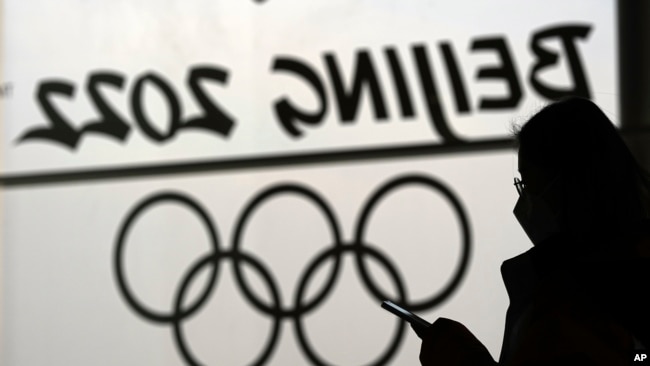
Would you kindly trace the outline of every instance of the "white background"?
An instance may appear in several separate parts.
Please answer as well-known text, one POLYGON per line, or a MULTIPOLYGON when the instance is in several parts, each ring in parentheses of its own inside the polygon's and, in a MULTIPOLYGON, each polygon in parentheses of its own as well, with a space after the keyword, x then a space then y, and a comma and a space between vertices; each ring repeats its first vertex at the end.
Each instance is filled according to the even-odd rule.
MULTIPOLYGON (((2 176, 23 174, 242 157, 441 142, 430 124, 411 57, 412 45, 427 45, 451 128, 467 140, 508 137, 512 122, 523 121, 545 103, 530 86, 527 78, 534 60, 528 46, 533 32, 557 24, 589 24, 592 29, 587 39, 577 41, 592 95, 612 119, 617 120, 613 1, 492 1, 310 1, 284 0, 220 2, 208 1, 3 1, 4 83, 12 83, 13 94, 2 99, 2 176), (49 79, 67 79, 77 86, 74 100, 57 99, 62 111, 79 125, 96 116, 84 88, 89 72, 112 69, 127 77, 122 92, 107 89, 106 96, 132 121, 128 100, 134 79, 153 70, 169 80, 181 97, 185 116, 199 111, 184 85, 188 70, 198 64, 215 64, 229 69, 229 84, 209 89, 238 122, 231 139, 198 132, 184 132, 164 144, 153 143, 134 126, 129 137, 123 144, 97 135, 86 135, 75 150, 48 142, 16 142, 25 131, 46 122, 34 99, 37 83, 49 79), (330 83, 326 85, 330 107, 321 127, 307 129, 302 139, 291 139, 280 127, 272 108, 275 99, 285 96, 308 109, 317 105, 311 90, 290 75, 270 72, 273 59, 287 55, 309 62, 325 77, 324 53, 335 53, 348 81, 356 51, 368 49, 380 73, 390 116, 389 122, 375 122, 368 99, 364 99, 355 124, 341 127, 330 83), (503 82, 477 81, 476 70, 498 62, 493 53, 471 53, 471 40, 494 35, 504 36, 513 55, 525 96, 517 109, 479 113, 479 98, 504 94, 503 82), (390 45, 401 52, 418 117, 409 122, 402 121, 382 50, 390 45), (437 44, 447 40, 454 47, 469 92, 472 114, 456 113, 437 44)), ((310 188, 326 199, 338 218, 346 244, 353 240, 355 223, 367 198, 381 185, 398 176, 416 174, 432 177, 450 187, 467 211, 471 226, 473 250, 465 280, 447 303, 421 315, 431 321, 440 315, 461 321, 482 340, 496 359, 500 350, 507 299, 499 273, 500 263, 531 246, 510 212, 517 197, 511 180, 516 172, 515 151, 508 149, 359 162, 344 162, 165 176, 6 187, 2 189, 2 338, 0 358, 1 365, 183 365, 170 327, 145 321, 130 308, 117 288, 112 262, 118 231, 128 213, 144 198, 162 191, 182 192, 201 203, 216 225, 222 248, 231 249, 233 231, 241 211, 255 195, 272 185, 290 181, 310 188)), ((422 299, 437 291, 453 269, 460 251, 460 232, 450 207, 439 194, 409 186, 383 199, 368 228, 368 242, 391 258, 403 277, 411 300, 422 299)), ((177 286, 190 265, 209 249, 204 231, 194 216, 180 206, 160 205, 141 218, 129 238, 125 260, 127 276, 139 299, 155 309, 170 309, 177 286)), ((392 336, 395 318, 381 309, 358 277, 351 255, 345 256, 338 283, 324 304, 303 319, 312 344, 327 361, 336 365, 366 364, 380 354, 392 336)), ((285 307, 291 306, 301 272, 320 250, 330 245, 327 228, 313 206, 290 195, 269 201, 254 214, 242 247, 260 259, 277 280, 285 307)), ((249 306, 225 262, 212 298, 184 327, 193 351, 202 362, 212 365, 247 364, 257 355, 269 332, 270 319, 249 306)), ((269 365, 306 365, 291 322, 284 319, 278 345, 269 365)), ((410 331, 391 364, 416 364, 419 342, 410 331)), ((166 112, 157 95, 151 93, 147 102, 161 129, 165 126, 166 112)), ((559 85, 568 80, 564 63, 544 76, 559 85)), ((391 284, 381 266, 370 266, 388 292, 391 284)), ((263 299, 264 288, 259 281, 251 281, 263 299)), ((318 276, 312 281, 313 293, 323 281, 318 276)))

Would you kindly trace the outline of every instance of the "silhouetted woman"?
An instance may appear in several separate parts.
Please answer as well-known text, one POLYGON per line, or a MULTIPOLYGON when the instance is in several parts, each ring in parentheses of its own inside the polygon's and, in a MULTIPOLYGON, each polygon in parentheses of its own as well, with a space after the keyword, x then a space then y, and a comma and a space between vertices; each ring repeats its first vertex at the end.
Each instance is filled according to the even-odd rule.
MULTIPOLYGON (((585 99, 572 98, 549 105, 532 117, 517 133, 520 180, 515 178, 515 186, 520 196, 514 208, 514 214, 534 245, 532 249, 503 263, 501 273, 510 299, 499 365, 628 365, 632 351, 650 346, 650 202, 650 185, 647 178, 609 120, 595 104, 585 99)), ((423 366, 480 365, 496 364, 484 346, 460 323, 440 317, 423 338, 420 359, 423 366)))

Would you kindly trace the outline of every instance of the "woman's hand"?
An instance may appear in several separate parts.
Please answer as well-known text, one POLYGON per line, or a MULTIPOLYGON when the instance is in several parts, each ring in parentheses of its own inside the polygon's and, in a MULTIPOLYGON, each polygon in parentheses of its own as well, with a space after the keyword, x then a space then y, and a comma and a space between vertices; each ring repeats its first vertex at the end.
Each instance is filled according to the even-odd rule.
POLYGON ((422 344, 419 358, 422 366, 473 366, 496 365, 489 352, 481 342, 464 326, 460 323, 446 318, 438 318, 429 328, 420 333, 422 340, 422 344))

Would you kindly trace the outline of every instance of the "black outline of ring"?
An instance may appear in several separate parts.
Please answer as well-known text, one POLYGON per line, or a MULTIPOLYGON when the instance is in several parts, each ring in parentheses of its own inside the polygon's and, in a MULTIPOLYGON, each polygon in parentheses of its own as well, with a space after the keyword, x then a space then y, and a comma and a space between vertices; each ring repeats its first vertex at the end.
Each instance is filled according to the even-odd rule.
MULTIPOLYGON (((214 269, 218 266, 218 262, 223 258, 239 256, 238 260, 242 260, 251 264, 254 268, 258 269, 269 286, 270 291, 277 308, 279 305, 280 298, 278 290, 267 270, 257 261, 250 256, 245 254, 224 253, 220 255, 216 254, 209 254, 204 256, 195 263, 187 272, 183 279, 175 297, 175 312, 179 311, 182 304, 185 293, 193 277, 207 264, 212 264, 214 269)), ((271 331, 271 335, 263 351, 251 365, 263 365, 273 353, 276 345, 279 339, 282 317, 273 316, 273 326, 271 331)), ((184 319, 179 317, 172 322, 174 338, 183 358, 187 361, 189 365, 201 365, 193 355, 186 344, 181 327, 180 321, 184 319)))
MULTIPOLYGON (((433 308, 449 298, 451 294, 460 284, 467 270, 471 253, 471 236, 470 225, 465 212, 460 202, 449 188, 435 179, 419 174, 413 174, 398 177, 386 183, 375 191, 364 207, 355 229, 355 245, 363 246, 365 230, 371 214, 377 203, 395 188, 407 184, 421 184, 433 188, 442 194, 451 204, 460 222, 463 237, 462 244, 463 249, 460 261, 452 278, 443 289, 429 299, 413 303, 395 301, 413 311, 420 311, 433 308)), ((361 256, 357 256, 356 260, 359 273, 373 296, 379 301, 390 299, 370 278, 368 271, 361 256)))
POLYGON ((166 315, 156 310, 151 310, 141 304, 131 292, 124 275, 123 262, 122 264, 123 255, 124 241, 135 219, 146 209, 154 205, 164 201, 168 201, 175 202, 187 207, 192 211, 197 214, 207 229, 214 252, 218 254, 221 253, 216 229, 211 218, 206 211, 200 205, 190 198, 182 194, 173 192, 163 192, 151 196, 143 200, 133 208, 122 225, 117 240, 113 259, 113 263, 118 287, 128 304, 140 315, 149 320, 156 322, 170 322, 179 317, 182 318, 189 316, 199 309, 209 296, 216 281, 218 273, 218 266, 214 267, 208 283, 204 291, 199 297, 194 304, 190 306, 179 314, 176 312, 166 315))
MULTIPOLYGON (((281 184, 272 186, 257 194, 249 204, 244 209, 238 219, 232 243, 232 251, 235 253, 240 253, 241 245, 242 232, 250 217, 260 205, 266 200, 278 194, 287 193, 294 193, 314 204, 322 210, 328 222, 331 233, 333 237, 334 247, 343 247, 340 226, 332 210, 322 198, 312 190, 296 184, 281 184)), ((324 287, 318 294, 312 302, 300 308, 295 308, 290 310, 282 309, 282 299, 279 309, 271 309, 256 297, 250 289, 245 277, 241 271, 239 264, 238 257, 234 255, 233 268, 235 277, 241 287, 241 289, 248 301, 261 312, 270 315, 286 317, 292 317, 299 316, 314 309, 330 292, 339 275, 340 258, 337 258, 331 271, 331 274, 324 287)))
MULTIPOLYGON (((352 252, 358 257, 360 252, 365 252, 371 255, 386 267, 390 275, 392 276, 398 290, 399 301, 403 302, 406 296, 406 291, 399 273, 386 257, 378 251, 373 248, 366 246, 345 245, 341 247, 334 247, 322 252, 309 264, 299 285, 295 300, 296 308, 301 301, 302 295, 308 283, 309 277, 316 269, 316 268, 330 256, 335 255, 336 260, 340 260, 344 252, 352 252)), ((294 327, 298 341, 304 353, 313 364, 319 366, 324 366, 328 365, 313 349, 304 330, 299 316, 294 318, 294 327)), ((389 361, 395 355, 404 335, 405 322, 397 318, 397 328, 393 339, 389 347, 373 362, 369 365, 383 365, 389 361)))

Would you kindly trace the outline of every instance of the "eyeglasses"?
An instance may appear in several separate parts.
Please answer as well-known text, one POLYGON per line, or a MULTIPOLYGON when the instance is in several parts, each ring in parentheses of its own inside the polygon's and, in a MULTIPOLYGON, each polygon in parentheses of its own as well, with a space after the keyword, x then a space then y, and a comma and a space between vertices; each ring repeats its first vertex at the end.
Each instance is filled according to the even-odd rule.
POLYGON ((516 189, 518 194, 521 195, 525 187, 525 183, 520 179, 516 177, 514 179, 514 185, 516 189))

